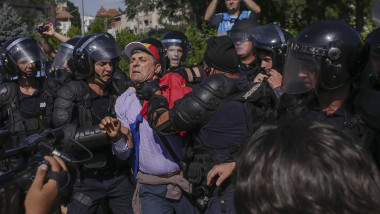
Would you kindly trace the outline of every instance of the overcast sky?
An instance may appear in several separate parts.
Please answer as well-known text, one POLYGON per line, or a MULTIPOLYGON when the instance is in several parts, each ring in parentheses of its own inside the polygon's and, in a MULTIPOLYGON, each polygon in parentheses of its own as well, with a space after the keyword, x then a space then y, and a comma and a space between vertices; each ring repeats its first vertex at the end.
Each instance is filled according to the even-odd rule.
MULTIPOLYGON (((119 7, 123 10, 125 9, 124 0, 83 0, 84 7, 84 11, 85 15, 95 16, 97 11, 100 9, 101 5, 107 10, 112 8, 117 10, 119 7)), ((72 2, 73 2, 75 6, 77 6, 81 14, 82 9, 81 8, 81 0, 68 0, 72 2)))

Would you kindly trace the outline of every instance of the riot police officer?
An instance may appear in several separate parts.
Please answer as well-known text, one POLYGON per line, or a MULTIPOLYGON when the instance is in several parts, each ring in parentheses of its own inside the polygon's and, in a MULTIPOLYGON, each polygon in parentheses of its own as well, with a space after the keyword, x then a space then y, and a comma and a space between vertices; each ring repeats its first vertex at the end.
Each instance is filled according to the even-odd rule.
POLYGON ((294 41, 289 43, 283 78, 282 88, 285 94, 281 97, 280 106, 280 110, 285 110, 289 113, 303 114, 312 120, 317 121, 335 126, 345 130, 352 135, 356 139, 358 144, 369 151, 373 152, 376 160, 379 156, 378 143, 377 135, 380 128, 377 121, 380 116, 378 111, 379 103, 379 92, 357 88, 354 83, 360 76, 367 62, 369 53, 369 48, 365 44, 360 35, 354 28, 344 22, 338 21, 325 20, 311 25, 302 30, 296 37, 294 41))
POLYGON ((121 81, 114 81, 113 76, 125 77, 125 73, 119 74, 115 72, 122 53, 112 35, 105 33, 88 35, 79 40, 73 49, 73 57, 69 60, 68 65, 76 80, 68 82, 58 93, 53 117, 55 126, 60 127, 66 132, 63 144, 64 149, 71 152, 76 159, 86 159, 85 152, 77 145, 77 141, 92 152, 93 158, 78 167, 77 181, 74 185, 72 200, 68 205, 68 213, 95 213, 104 200, 113 213, 132 213, 131 201, 134 188, 127 177, 130 169, 126 163, 120 161, 111 152, 113 140, 102 133, 98 125, 105 116, 115 116, 114 104, 117 97, 126 90, 126 85, 118 85, 121 81))
POLYGON ((166 65, 164 73, 171 72, 180 74, 184 78, 190 87, 192 83, 195 84, 200 82, 204 76, 203 68, 202 65, 193 66, 185 67, 183 63, 187 60, 191 46, 190 42, 185 34, 179 31, 168 31, 161 37, 161 42, 165 49, 166 53, 166 65))
POLYGON ((161 42, 164 47, 166 51, 166 55, 168 64, 167 69, 172 69, 181 66, 181 63, 186 61, 190 47, 190 43, 187 38, 186 35, 181 32, 177 31, 169 31, 164 34, 161 39, 161 42))
POLYGON ((5 82, 1 85, 0 90, 1 124, 7 128, 12 136, 12 143, 14 144, 29 135, 40 132, 48 128, 52 128, 52 119, 54 100, 57 92, 61 85, 59 82, 52 78, 36 77, 37 72, 41 70, 41 65, 46 61, 46 57, 41 48, 33 37, 14 37, 5 42, 1 49, 1 59, 2 69, 0 69, 5 82))
POLYGON ((257 27, 251 30, 253 36, 255 41, 254 47, 260 60, 261 64, 261 70, 259 74, 258 73, 254 80, 254 83, 263 82, 271 88, 269 89, 273 89, 274 97, 278 100, 282 94, 281 87, 282 75, 281 75, 284 65, 287 47, 287 41, 292 38, 290 34, 282 30, 275 24, 270 24, 257 27))
POLYGON ((257 23, 250 19, 245 19, 237 22, 232 28, 229 35, 234 43, 239 57, 240 62, 239 67, 239 72, 240 76, 246 76, 249 81, 252 82, 257 74, 260 72, 260 62, 258 57, 254 48, 255 42, 251 32, 254 28, 258 26, 257 23))

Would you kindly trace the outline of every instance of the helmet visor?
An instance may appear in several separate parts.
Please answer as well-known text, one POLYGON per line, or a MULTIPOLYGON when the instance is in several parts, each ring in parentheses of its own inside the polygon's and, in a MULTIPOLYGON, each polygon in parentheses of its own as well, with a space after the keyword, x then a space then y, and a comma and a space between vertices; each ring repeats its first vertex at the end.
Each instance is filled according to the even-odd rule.
POLYGON ((109 60, 114 58, 119 57, 123 54, 121 49, 113 39, 108 37, 107 35, 101 34, 96 34, 85 42, 82 46, 87 52, 92 59, 96 61, 109 60))
POLYGON ((164 39, 166 40, 162 40, 161 42, 163 45, 166 51, 170 46, 178 46, 184 48, 187 48, 183 46, 185 45, 184 44, 182 40, 178 39, 164 39))
POLYGON ((317 81, 321 64, 321 56, 319 52, 314 50, 320 50, 316 48, 310 48, 306 46, 301 46, 294 43, 291 43, 288 49, 283 74, 282 90, 286 93, 293 94, 299 94, 307 92, 312 89, 316 88, 317 81))
POLYGON ((72 57, 74 48, 74 46, 66 43, 61 43, 61 44, 56 55, 52 64, 52 67, 58 69, 63 69, 63 68, 67 69, 67 64, 68 60, 72 57))
POLYGON ((243 31, 238 31, 236 32, 232 32, 230 33, 230 37, 234 44, 236 44, 238 42, 244 42, 253 41, 253 37, 252 36, 249 32, 243 31))
POLYGON ((10 44, 7 48, 9 55, 14 62, 15 64, 19 64, 32 63, 39 61, 45 61, 46 57, 42 49, 37 43, 35 40, 29 37, 21 37, 10 44))

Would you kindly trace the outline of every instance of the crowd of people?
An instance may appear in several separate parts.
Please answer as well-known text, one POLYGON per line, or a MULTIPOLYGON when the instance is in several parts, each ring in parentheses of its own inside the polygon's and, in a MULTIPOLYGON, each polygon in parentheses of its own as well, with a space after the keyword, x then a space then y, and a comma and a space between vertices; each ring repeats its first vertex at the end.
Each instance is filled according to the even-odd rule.
POLYGON ((324 20, 309 25, 294 37, 276 24, 259 25, 256 18, 261 8, 252 0, 242 0, 251 11, 241 11, 239 0, 225 0, 227 13, 214 14, 219 0, 212 0, 206 11, 205 20, 218 29, 218 35, 208 39, 202 62, 197 65, 185 66, 191 45, 185 34, 178 31, 167 31, 160 40, 147 38, 129 43, 124 49, 119 47, 111 34, 104 33, 68 38, 56 32, 51 24, 43 26, 48 30, 39 33, 40 43, 31 37, 14 37, 5 42, 1 49, 1 71, 3 82, 0 86, 1 121, 4 129, 0 146, 2 191, 0 213, 62 213, 119 213, 212 213, 251 213, 255 214, 292 213, 333 214, 380 213, 380 140, 379 43, 379 30, 374 30, 365 41, 351 25, 338 20, 324 20), (36 74, 45 68, 46 54, 54 59, 48 77, 36 74), (55 51, 44 36, 53 36, 62 42, 55 51), (20 172, 26 169, 33 173, 26 174, 30 185, 20 182, 20 172), (118 68, 119 61, 128 58, 129 70, 124 72, 118 68))

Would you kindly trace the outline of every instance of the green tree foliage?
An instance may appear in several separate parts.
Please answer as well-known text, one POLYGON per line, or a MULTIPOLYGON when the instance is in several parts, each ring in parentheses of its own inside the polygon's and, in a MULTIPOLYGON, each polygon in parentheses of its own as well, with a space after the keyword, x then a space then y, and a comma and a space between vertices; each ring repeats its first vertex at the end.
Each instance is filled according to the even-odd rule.
POLYGON ((352 25, 360 32, 362 32, 365 24, 370 17, 369 16, 373 0, 331 0, 327 1, 323 0, 273 0, 269 1, 265 0, 257 0, 256 2, 259 4, 262 10, 259 19, 262 24, 275 23, 283 28, 287 29, 294 35, 308 25, 315 22, 326 19, 338 19, 346 22, 352 25))
POLYGON ((81 35, 81 29, 78 27, 74 25, 71 25, 71 26, 67 33, 67 36, 71 38, 72 37, 76 35, 81 35))
POLYGON ((168 20, 181 24, 186 25, 192 25, 196 26, 201 27, 205 10, 208 6, 208 2, 203 0, 194 0, 190 1, 182 0, 175 0, 171 1, 165 0, 146 0, 142 1, 138 0, 124 0, 126 5, 126 12, 128 19, 132 19, 140 12, 148 12, 157 9, 159 13, 160 17, 160 23, 164 24, 168 20))
POLYGON ((81 22, 80 15, 78 7, 75 6, 71 1, 67 1, 67 7, 68 5, 67 11, 70 12, 73 17, 72 21, 71 19, 72 25, 75 25, 77 27, 81 27, 81 22))
MULTIPOLYGON (((373 0, 286 0, 254 0, 262 8, 258 18, 261 24, 275 23, 295 35, 306 26, 317 21, 327 19, 337 19, 342 20, 354 26, 360 32, 367 34, 369 30, 373 30, 374 26, 370 21, 370 13, 373 0)), ((192 25, 201 30, 204 14, 211 0, 194 0, 190 1, 182 0, 169 1, 165 0, 147 0, 143 1, 137 0, 124 0, 126 5, 126 13, 129 19, 134 19, 138 12, 146 12, 155 10, 156 8, 159 12, 161 20, 170 20, 187 26, 192 25)), ((226 8, 224 4, 224 0, 219 0, 216 13, 226 12, 226 8)), ((242 9, 248 9, 242 0, 242 1, 242 9)))
POLYGON ((26 35, 27 31, 27 25, 24 23, 22 23, 21 18, 18 14, 8 3, 4 3, 0 9, 0 41, 1 47, 5 41, 13 37, 18 36, 22 36, 26 35))
POLYGON ((96 17, 93 23, 92 24, 91 31, 90 29, 90 34, 99 33, 105 32, 104 21, 105 20, 101 17, 96 17))

